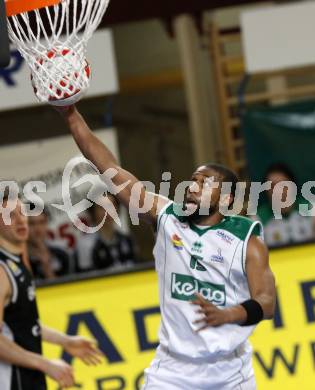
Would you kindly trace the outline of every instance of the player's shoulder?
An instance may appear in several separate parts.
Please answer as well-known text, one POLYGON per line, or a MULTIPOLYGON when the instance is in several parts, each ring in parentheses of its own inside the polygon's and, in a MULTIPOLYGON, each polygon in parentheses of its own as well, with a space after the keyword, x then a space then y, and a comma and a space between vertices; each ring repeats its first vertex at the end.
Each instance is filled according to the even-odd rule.
POLYGON ((0 249, 0 260, 4 260, 3 261, 8 259, 8 254, 3 251, 1 247, 0 249))
POLYGON ((224 218, 222 222, 218 226, 218 228, 225 230, 237 237, 242 241, 246 240, 246 239, 249 234, 253 234, 257 236, 262 236, 262 226, 259 221, 255 221, 247 217, 243 216, 236 215, 234 216, 228 216, 224 218))
POLYGON ((158 233, 160 229, 160 226, 165 223, 164 222, 168 221, 172 224, 175 224, 179 222, 182 223, 186 222, 186 218, 183 209, 183 205, 175 202, 171 200, 169 200, 160 211, 158 215, 156 233, 158 233))
POLYGON ((5 270, 6 274, 8 274, 10 278, 10 280, 18 277, 23 273, 23 268, 22 264, 23 264, 20 257, 7 251, 2 248, 0 248, 0 266, 5 270))
POLYGON ((0 261, 5 262, 9 262, 13 260, 16 262, 19 262, 19 257, 7 251, 0 247, 0 261))
POLYGON ((177 219, 181 221, 184 221, 185 219, 185 215, 183 209, 183 205, 175 202, 171 200, 169 200, 164 206, 161 210, 159 214, 160 217, 165 216, 172 216, 177 219))

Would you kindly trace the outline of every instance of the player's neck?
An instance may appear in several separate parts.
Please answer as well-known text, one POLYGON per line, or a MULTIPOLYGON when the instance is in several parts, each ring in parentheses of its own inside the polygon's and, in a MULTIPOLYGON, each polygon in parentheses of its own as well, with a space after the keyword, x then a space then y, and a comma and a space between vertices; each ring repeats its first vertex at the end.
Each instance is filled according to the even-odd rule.
POLYGON ((194 224, 202 226, 213 226, 219 224, 224 218, 224 216, 223 215, 219 213, 216 213, 210 216, 201 216, 193 221, 194 224))
POLYGON ((24 248, 24 243, 14 243, 10 242, 2 237, 0 237, 0 247, 4 249, 6 251, 15 255, 22 255, 24 248))

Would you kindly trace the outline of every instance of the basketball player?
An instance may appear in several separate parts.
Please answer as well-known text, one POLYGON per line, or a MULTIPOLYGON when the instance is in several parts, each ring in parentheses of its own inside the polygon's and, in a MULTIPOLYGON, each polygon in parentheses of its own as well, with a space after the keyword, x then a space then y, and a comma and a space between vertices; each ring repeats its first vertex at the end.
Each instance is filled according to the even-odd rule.
POLYGON ((212 164, 200 166, 193 174, 185 195, 184 205, 178 205, 158 195, 148 193, 138 179, 120 167, 111 152, 93 133, 75 107, 59 110, 63 115, 77 144, 85 157, 94 163, 102 173, 111 168, 118 171, 112 182, 118 186, 130 182, 117 196, 124 205, 137 210, 139 205, 132 194, 132 186, 137 185, 140 189, 140 208, 150 197, 153 203, 152 209, 141 216, 154 226, 157 232, 154 253, 159 280, 161 314, 160 343, 155 359, 146 371, 143 390, 199 390, 256 389, 251 360, 252 351, 247 339, 260 321, 273 318, 275 303, 275 281, 269 266, 268 251, 262 240, 262 227, 259 221, 254 222, 244 217, 224 217, 219 210, 220 206, 232 205, 237 179, 235 174, 223 166, 212 164), (222 182, 232 182, 231 192, 221 196, 222 182), (179 212, 186 210, 186 216, 179 212))
POLYGON ((58 383, 61 388, 69 387, 74 385, 74 379, 71 366, 60 360, 49 360, 43 357, 41 343, 42 339, 50 343, 59 345, 73 356, 81 358, 87 364, 95 364, 99 362, 99 352, 92 342, 80 337, 71 337, 41 325, 38 314, 35 292, 35 288, 31 274, 22 258, 25 249, 28 236, 28 229, 27 218, 21 213, 21 203, 19 199, 17 206, 11 205, 6 193, 3 200, 3 208, 14 209, 11 213, 11 224, 5 225, 3 218, 0 218, 0 390, 46 390, 45 374, 58 383))

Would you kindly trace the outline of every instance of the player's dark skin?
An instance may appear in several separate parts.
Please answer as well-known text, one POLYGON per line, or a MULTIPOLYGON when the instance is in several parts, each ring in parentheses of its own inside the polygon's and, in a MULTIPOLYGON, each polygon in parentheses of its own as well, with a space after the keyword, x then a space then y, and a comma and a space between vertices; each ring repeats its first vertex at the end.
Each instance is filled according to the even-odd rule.
MULTIPOLYGON (((111 152, 92 132, 83 118, 74 106, 57 109, 63 116, 79 148, 85 157, 94 163, 101 173, 109 169, 114 169, 118 172, 112 180, 116 186, 129 183, 117 196, 122 204, 132 209, 141 206, 145 201, 146 197, 152 199, 152 206, 149 211, 143 213, 140 217, 147 222, 155 225, 157 221, 157 215, 166 204, 168 200, 157 195, 147 192, 139 179, 121 167, 111 152), (132 196, 132 186, 138 186, 140 196, 135 200, 132 196)), ((262 240, 253 235, 249 240, 247 249, 246 270, 251 297, 261 305, 265 319, 273 318, 276 298, 274 277, 269 265, 268 250, 262 240)), ((199 208, 208 202, 210 206, 210 215, 201 216, 196 218, 192 215, 191 220, 200 225, 211 226, 220 222, 224 218, 219 209, 219 205, 227 206, 232 202, 233 198, 231 194, 221 196, 221 186, 222 178, 216 171, 201 165, 194 173, 192 177, 192 183, 187 190, 185 201, 187 208, 199 208), (218 188, 214 187, 214 182, 219 182, 218 188)), ((197 312, 202 316, 195 321, 200 325, 200 330, 210 326, 218 326, 228 323, 234 323, 241 324, 246 322, 247 314, 243 306, 239 305, 224 309, 219 309, 209 302, 204 300, 201 296, 196 296, 196 300, 191 304, 196 305, 197 312)))
MULTIPOLYGON (((269 265, 269 260, 268 249, 261 239, 253 235, 249 240, 247 249, 246 266, 246 272, 251 298, 257 301, 263 309, 264 315, 264 319, 272 319, 274 312, 276 295, 275 288, 275 279, 269 265)), ((200 225, 211 226, 219 223, 224 217, 219 210, 219 206, 223 204, 229 205, 233 199, 230 195, 225 195, 221 197, 221 187, 222 177, 215 170, 200 166, 192 176, 192 180, 198 186, 190 186, 187 191, 186 200, 196 204, 198 208, 201 206, 202 201, 210 201, 210 206, 212 213, 208 216, 198 216, 194 221, 200 225), (205 190, 202 194, 204 187, 204 182, 209 178, 213 178, 213 183, 218 183, 217 187, 213 184, 211 191, 211 199, 206 199, 210 196, 205 190)), ((191 303, 198 308, 196 312, 202 316, 194 322, 200 325, 199 331, 211 326, 219 326, 228 323, 234 323, 241 324, 247 321, 247 313, 243 306, 239 305, 224 309, 220 309, 216 306, 206 300, 198 293, 195 300, 191 303)), ((211 187, 211 180, 208 185, 211 187)))

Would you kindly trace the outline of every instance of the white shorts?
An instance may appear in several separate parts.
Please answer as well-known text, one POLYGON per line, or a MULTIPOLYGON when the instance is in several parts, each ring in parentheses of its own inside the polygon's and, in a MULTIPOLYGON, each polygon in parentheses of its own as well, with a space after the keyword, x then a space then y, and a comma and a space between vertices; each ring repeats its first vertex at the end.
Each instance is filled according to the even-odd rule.
POLYGON ((240 390, 256 390, 256 384, 251 359, 251 353, 243 350, 242 354, 234 354, 230 358, 211 363, 198 361, 198 363, 192 359, 187 358, 183 359, 169 353, 166 349, 159 347, 157 350, 156 356, 149 368, 145 370, 145 378, 142 390, 240 390))

